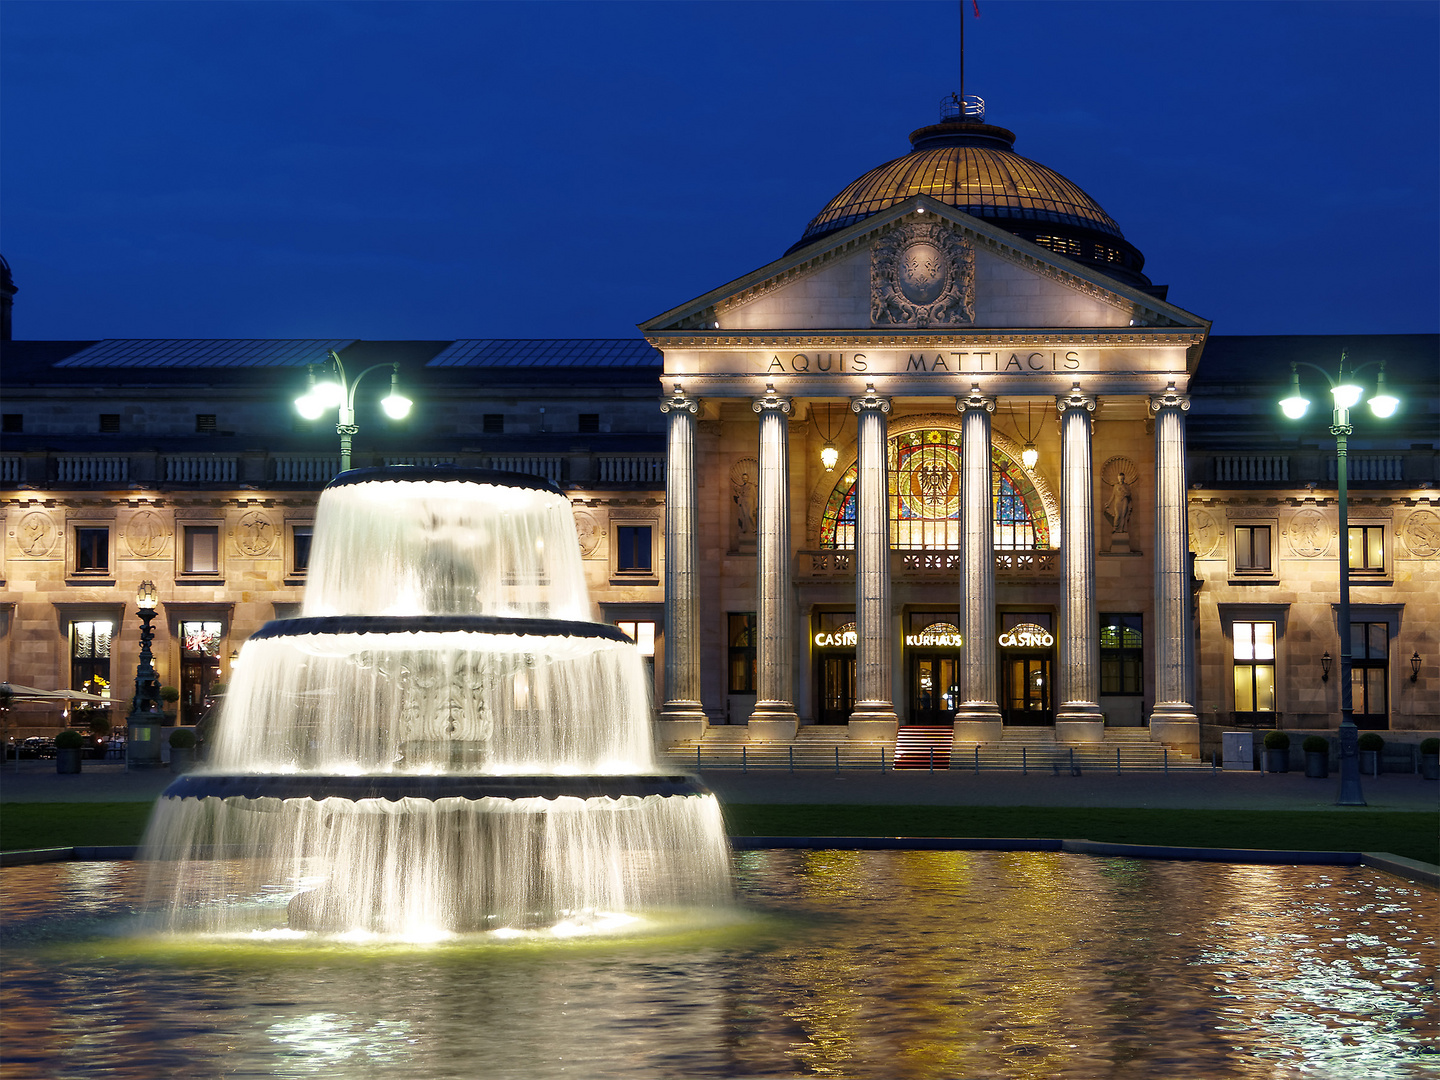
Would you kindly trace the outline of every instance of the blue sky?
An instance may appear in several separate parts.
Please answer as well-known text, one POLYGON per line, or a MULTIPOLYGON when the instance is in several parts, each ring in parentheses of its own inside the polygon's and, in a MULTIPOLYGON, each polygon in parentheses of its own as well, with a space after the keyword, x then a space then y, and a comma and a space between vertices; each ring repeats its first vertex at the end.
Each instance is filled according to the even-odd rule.
MULTIPOLYGON (((137 337, 396 338, 630 336, 635 324, 779 257, 825 202, 859 174, 908 150, 907 133, 936 119, 939 99, 958 86, 958 5, 943 3, 156 3, 7 1, 0 9, 0 247, 16 275, 15 337, 73 339, 137 337)), ((1433 332, 1440 327, 1440 11, 1436 3, 981 2, 979 20, 967 15, 966 91, 986 97, 990 121, 1017 132, 1016 150, 1072 178, 1116 219, 1173 301, 1230 334, 1433 332)))

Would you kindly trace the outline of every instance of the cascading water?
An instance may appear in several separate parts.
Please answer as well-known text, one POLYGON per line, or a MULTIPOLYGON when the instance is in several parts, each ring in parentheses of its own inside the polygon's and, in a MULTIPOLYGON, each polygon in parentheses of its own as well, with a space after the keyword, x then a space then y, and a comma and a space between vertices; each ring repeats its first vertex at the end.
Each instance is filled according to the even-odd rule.
POLYGON ((599 928, 653 915, 724 908, 730 902, 728 851, 717 801, 692 777, 658 771, 650 738, 650 703, 644 661, 621 631, 592 621, 569 500, 543 479, 474 470, 393 467, 346 472, 325 488, 317 511, 307 590, 301 617, 269 623, 245 644, 214 733, 207 768, 172 782, 158 804, 146 838, 153 899, 166 905, 171 928, 222 932, 273 928, 413 937, 461 932, 599 928))

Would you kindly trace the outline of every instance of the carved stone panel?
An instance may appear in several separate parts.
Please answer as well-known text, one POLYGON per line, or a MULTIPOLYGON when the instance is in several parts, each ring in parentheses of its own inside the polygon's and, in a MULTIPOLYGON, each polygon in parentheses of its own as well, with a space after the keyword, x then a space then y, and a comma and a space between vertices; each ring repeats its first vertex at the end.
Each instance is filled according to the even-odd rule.
POLYGON ((757 537, 759 461, 754 458, 747 457, 735 462, 730 472, 732 512, 731 517, 735 524, 734 533, 735 549, 753 550, 757 537))
POLYGON ((163 556, 170 533, 164 517, 153 510, 140 510, 131 516, 125 527, 123 534, 128 548, 135 557, 145 559, 163 556))
POLYGON ((595 555, 605 534, 594 516, 586 511, 574 511, 574 518, 577 535, 582 558, 589 558, 595 555))
POLYGON ((20 552, 29 557, 40 558, 48 556, 55 548, 59 533, 50 515, 42 511, 32 511, 20 517, 15 534, 15 540, 20 552))
POLYGON ((1104 516, 1110 523, 1115 534, 1126 534, 1138 493, 1135 489, 1140 471, 1128 457, 1117 456, 1109 459, 1101 469, 1101 478, 1106 490, 1104 516))
POLYGON ((1221 537, 1221 530, 1213 515, 1208 510, 1192 509, 1189 515, 1190 548, 1199 559, 1209 557, 1215 549, 1221 537))
POLYGON ((919 327, 969 325, 974 321, 974 247, 942 223, 909 222, 882 236, 871 249, 872 325, 919 327))
POLYGON ((241 553, 250 557, 258 557, 266 555, 274 545, 277 533, 275 525, 263 511, 253 509, 243 514, 235 534, 237 546, 241 553))
POLYGON ((1291 519, 1287 530, 1289 545, 1293 553, 1302 558, 1315 558, 1322 555, 1328 550, 1334 530, 1325 516, 1318 510, 1312 508, 1299 510, 1291 519))
POLYGON ((1430 510, 1422 509, 1411 513, 1400 530, 1402 538, 1411 555, 1417 558, 1432 558, 1440 551, 1440 517, 1430 510))

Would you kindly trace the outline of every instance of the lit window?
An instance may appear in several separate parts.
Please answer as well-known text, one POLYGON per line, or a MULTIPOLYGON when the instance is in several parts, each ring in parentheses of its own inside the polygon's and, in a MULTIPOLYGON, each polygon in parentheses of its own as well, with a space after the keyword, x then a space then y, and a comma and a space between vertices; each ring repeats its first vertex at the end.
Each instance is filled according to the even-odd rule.
POLYGON ((1234 533, 1235 571, 1241 574, 1267 574, 1271 572, 1271 530, 1269 525, 1261 526, 1236 526, 1234 533))
POLYGON ((109 620, 74 621, 71 625, 71 688, 110 697, 110 654, 114 622, 109 620))
POLYGON ((1235 622, 1233 626, 1233 671, 1236 712, 1275 712, 1275 624, 1271 622, 1235 622))
POLYGON ((1385 569, 1384 548, 1384 525, 1348 526, 1349 556, 1350 571, 1355 574, 1383 574, 1385 569))
POLYGON ((1110 695, 1143 694, 1143 664, 1142 617, 1137 614, 1101 614, 1100 619, 1100 693, 1110 695))
POLYGON ((1388 642, 1389 628, 1386 623, 1372 623, 1354 622, 1351 626, 1351 684, 1353 719, 1359 728, 1388 728, 1388 642))
POLYGON ((219 574, 219 527, 211 525, 198 525, 183 527, 183 572, 189 574, 219 574))
POLYGON ((75 547, 74 570, 75 574, 92 574, 101 575, 109 573, 109 527, 84 527, 78 526, 74 529, 75 547))
POLYGON ((735 694, 752 694, 756 692, 757 667, 756 632, 756 614, 752 612, 742 613, 729 613, 728 618, 728 692, 735 694))
POLYGON ((293 576, 304 576, 307 572, 310 558, 313 533, 313 525, 309 523, 290 525, 290 556, 291 562, 290 571, 293 576))
POLYGON ((651 574, 653 565, 652 558, 652 526, 641 526, 621 525, 616 528, 617 539, 616 568, 618 574, 651 574))
POLYGON ((635 642, 642 656, 653 658, 655 654, 655 647, 656 625, 653 621, 618 621, 614 624, 635 642))

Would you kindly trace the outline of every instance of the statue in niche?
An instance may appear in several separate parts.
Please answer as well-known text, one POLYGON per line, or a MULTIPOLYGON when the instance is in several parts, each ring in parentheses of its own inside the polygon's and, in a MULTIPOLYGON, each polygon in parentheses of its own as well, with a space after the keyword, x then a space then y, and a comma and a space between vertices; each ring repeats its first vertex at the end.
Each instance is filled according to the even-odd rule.
POLYGON ((1127 533, 1133 503, 1131 489, 1125 473, 1121 472, 1112 487, 1107 516, 1111 522, 1115 533, 1127 533))
POLYGON ((1112 528, 1109 550, 1113 553, 1130 552, 1128 529, 1134 506, 1134 495, 1133 486, 1138 473, 1136 466, 1127 458, 1117 457, 1109 460, 1101 471, 1102 479, 1110 488, 1105 505, 1104 513, 1112 528))
POLYGON ((743 549, 753 550, 757 535, 758 505, 758 487, 755 480, 758 475, 758 460, 747 458, 736 463, 731 469, 732 501, 735 507, 734 516, 736 522, 738 545, 743 549))

